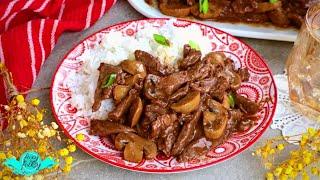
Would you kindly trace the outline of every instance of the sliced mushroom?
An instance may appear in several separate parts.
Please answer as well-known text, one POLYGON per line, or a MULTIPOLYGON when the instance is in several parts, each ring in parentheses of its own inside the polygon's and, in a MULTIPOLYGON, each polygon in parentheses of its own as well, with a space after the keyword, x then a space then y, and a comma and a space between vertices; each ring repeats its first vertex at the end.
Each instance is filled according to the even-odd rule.
POLYGON ((127 96, 128 93, 130 89, 130 87, 125 85, 116 85, 113 90, 113 96, 114 100, 118 102, 118 101, 122 100, 125 96, 127 96))
POLYGON ((128 118, 130 123, 130 127, 134 127, 139 121, 140 118, 143 110, 143 105, 142 101, 140 97, 137 97, 132 104, 130 109, 128 118))
POLYGON ((146 69, 142 62, 141 61, 129 60, 125 60, 121 62, 120 65, 123 70, 131 74, 131 75, 135 75, 138 74, 140 78, 145 78, 146 76, 146 69))
POLYGON ((206 110, 203 114, 203 122, 204 132, 206 137, 211 140, 219 139, 222 136, 226 129, 227 123, 227 111, 223 112, 223 114, 207 111, 206 110))
POLYGON ((259 13, 263 13, 274 10, 280 8, 281 8, 282 4, 281 1, 278 1, 273 3, 267 2, 265 2, 257 3, 257 9, 256 7, 255 12, 259 13))
POLYGON ((169 100, 176 101, 187 95, 187 94, 189 90, 189 86, 188 84, 183 87, 179 89, 170 96, 169 100))
POLYGON ((90 134, 99 136, 104 137, 108 136, 108 135, 120 133, 129 132, 135 132, 135 130, 129 127, 122 125, 118 123, 111 122, 106 120, 107 121, 97 120, 91 120, 90 123, 90 134))
POLYGON ((125 85, 127 85, 131 87, 139 81, 139 79, 141 79, 139 74, 138 74, 131 76, 125 79, 125 85))
POLYGON ((233 73, 234 76, 230 86, 231 86, 232 89, 236 90, 240 88, 241 84, 241 82, 242 80, 240 75, 236 73, 233 73))
POLYGON ((171 107, 173 110, 177 112, 186 114, 194 111, 198 109, 200 102, 200 92, 198 91, 193 91, 176 103, 172 104, 171 107))
POLYGON ((155 143, 149 140, 143 138, 133 133, 119 133, 115 139, 115 146, 117 150, 121 150, 125 149, 126 152, 126 148, 127 150, 126 154, 124 158, 129 161, 134 162, 140 162, 142 159, 141 153, 143 153, 145 158, 148 159, 154 159, 157 153, 157 147, 155 143), (128 145, 129 145, 128 150, 127 147, 128 145))
POLYGON ((225 109, 230 109, 230 105, 227 94, 225 93, 223 97, 223 99, 222 103, 223 107, 227 108, 225 109))

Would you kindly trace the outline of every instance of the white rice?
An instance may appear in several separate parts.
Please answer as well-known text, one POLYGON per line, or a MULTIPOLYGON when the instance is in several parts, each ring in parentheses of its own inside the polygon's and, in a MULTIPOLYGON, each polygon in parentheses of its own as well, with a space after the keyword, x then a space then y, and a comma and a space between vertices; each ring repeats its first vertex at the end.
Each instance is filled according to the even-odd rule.
POLYGON ((151 26, 145 26, 145 28, 140 30, 133 36, 129 36, 123 37, 121 32, 112 31, 102 39, 101 43, 96 45, 93 49, 88 50, 84 52, 80 59, 83 63, 81 70, 68 76, 66 85, 67 84, 72 92, 71 102, 78 110, 77 115, 98 119, 106 119, 107 113, 111 111, 113 107, 113 103, 112 100, 103 100, 100 109, 96 112, 92 112, 92 107, 94 100, 94 93, 96 88, 99 75, 99 71, 97 69, 102 62, 114 65, 118 65, 122 60, 129 59, 134 60, 134 50, 143 50, 159 58, 162 64, 168 64, 173 65, 183 56, 183 46, 191 40, 198 44, 203 55, 211 52, 211 41, 207 38, 203 37, 202 32, 198 26, 192 25, 186 28, 180 28, 173 26, 173 20, 166 22, 166 24, 160 28, 156 28, 151 26), (153 34, 159 34, 165 36, 171 43, 170 47, 161 45, 154 41, 153 34))

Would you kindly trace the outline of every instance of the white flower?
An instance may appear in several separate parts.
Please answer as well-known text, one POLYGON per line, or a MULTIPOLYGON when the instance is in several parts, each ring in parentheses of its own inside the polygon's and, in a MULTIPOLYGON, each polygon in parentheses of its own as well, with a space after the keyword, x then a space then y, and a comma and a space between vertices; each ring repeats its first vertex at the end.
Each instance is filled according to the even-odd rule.
POLYGON ((19 138, 25 138, 26 136, 26 134, 24 133, 18 132, 17 135, 19 138))
POLYGON ((52 128, 56 130, 56 128, 57 130, 59 126, 54 122, 51 122, 51 124, 52 128))

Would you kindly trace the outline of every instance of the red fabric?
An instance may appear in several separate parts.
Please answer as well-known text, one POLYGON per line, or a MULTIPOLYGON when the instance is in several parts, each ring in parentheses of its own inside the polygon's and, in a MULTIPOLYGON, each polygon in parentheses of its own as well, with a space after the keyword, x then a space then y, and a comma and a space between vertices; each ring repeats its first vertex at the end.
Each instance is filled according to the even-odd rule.
MULTIPOLYGON (((4 62, 12 74, 14 82, 20 91, 24 91, 31 87, 41 67, 53 48, 59 36, 66 31, 79 31, 87 28, 98 20, 114 4, 116 0, 1 0, 0 7, 0 56, 1 62, 4 62)), ((6 99, 3 84, 4 83, 0 83, 0 103, 5 103, 6 99)))

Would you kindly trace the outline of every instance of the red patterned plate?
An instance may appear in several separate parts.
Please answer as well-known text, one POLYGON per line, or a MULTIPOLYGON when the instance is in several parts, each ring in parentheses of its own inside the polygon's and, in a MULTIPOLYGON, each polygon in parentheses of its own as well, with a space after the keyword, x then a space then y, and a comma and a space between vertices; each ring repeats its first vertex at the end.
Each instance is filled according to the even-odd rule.
POLYGON ((251 76, 249 82, 243 83, 238 92, 243 95, 253 100, 258 101, 265 99, 270 99, 270 101, 264 103, 262 110, 258 114, 260 117, 255 126, 248 131, 240 134, 235 134, 225 143, 211 150, 205 157, 184 163, 178 163, 174 157, 167 158, 160 154, 153 160, 145 160, 137 164, 126 161, 122 158, 122 152, 117 151, 109 140, 88 134, 89 129, 90 119, 77 116, 77 109, 71 105, 70 99, 71 97, 71 92, 66 83, 65 79, 74 72, 81 67, 82 63, 78 57, 86 51, 90 51, 91 45, 95 42, 99 42, 103 36, 107 36, 111 29, 122 32, 123 36, 131 36, 142 28, 151 26, 158 27, 163 26, 169 19, 146 19, 142 20, 132 21, 114 25, 92 35, 73 48, 65 57, 57 70, 52 83, 51 98, 52 111, 58 123, 68 137, 74 140, 79 147, 87 153, 104 162, 122 168, 135 171, 161 173, 172 173, 189 171, 204 168, 223 161, 237 155, 250 146, 259 138, 268 127, 271 122, 275 111, 277 99, 277 93, 275 83, 270 70, 264 61, 253 49, 236 38, 226 33, 212 27, 202 24, 184 20, 176 20, 174 26, 182 29, 194 24, 201 29, 202 34, 205 38, 209 38, 212 43, 212 50, 223 52, 234 61, 238 67, 248 67, 251 76), (85 140, 81 142, 77 142, 75 138, 78 133, 85 134, 85 140))

